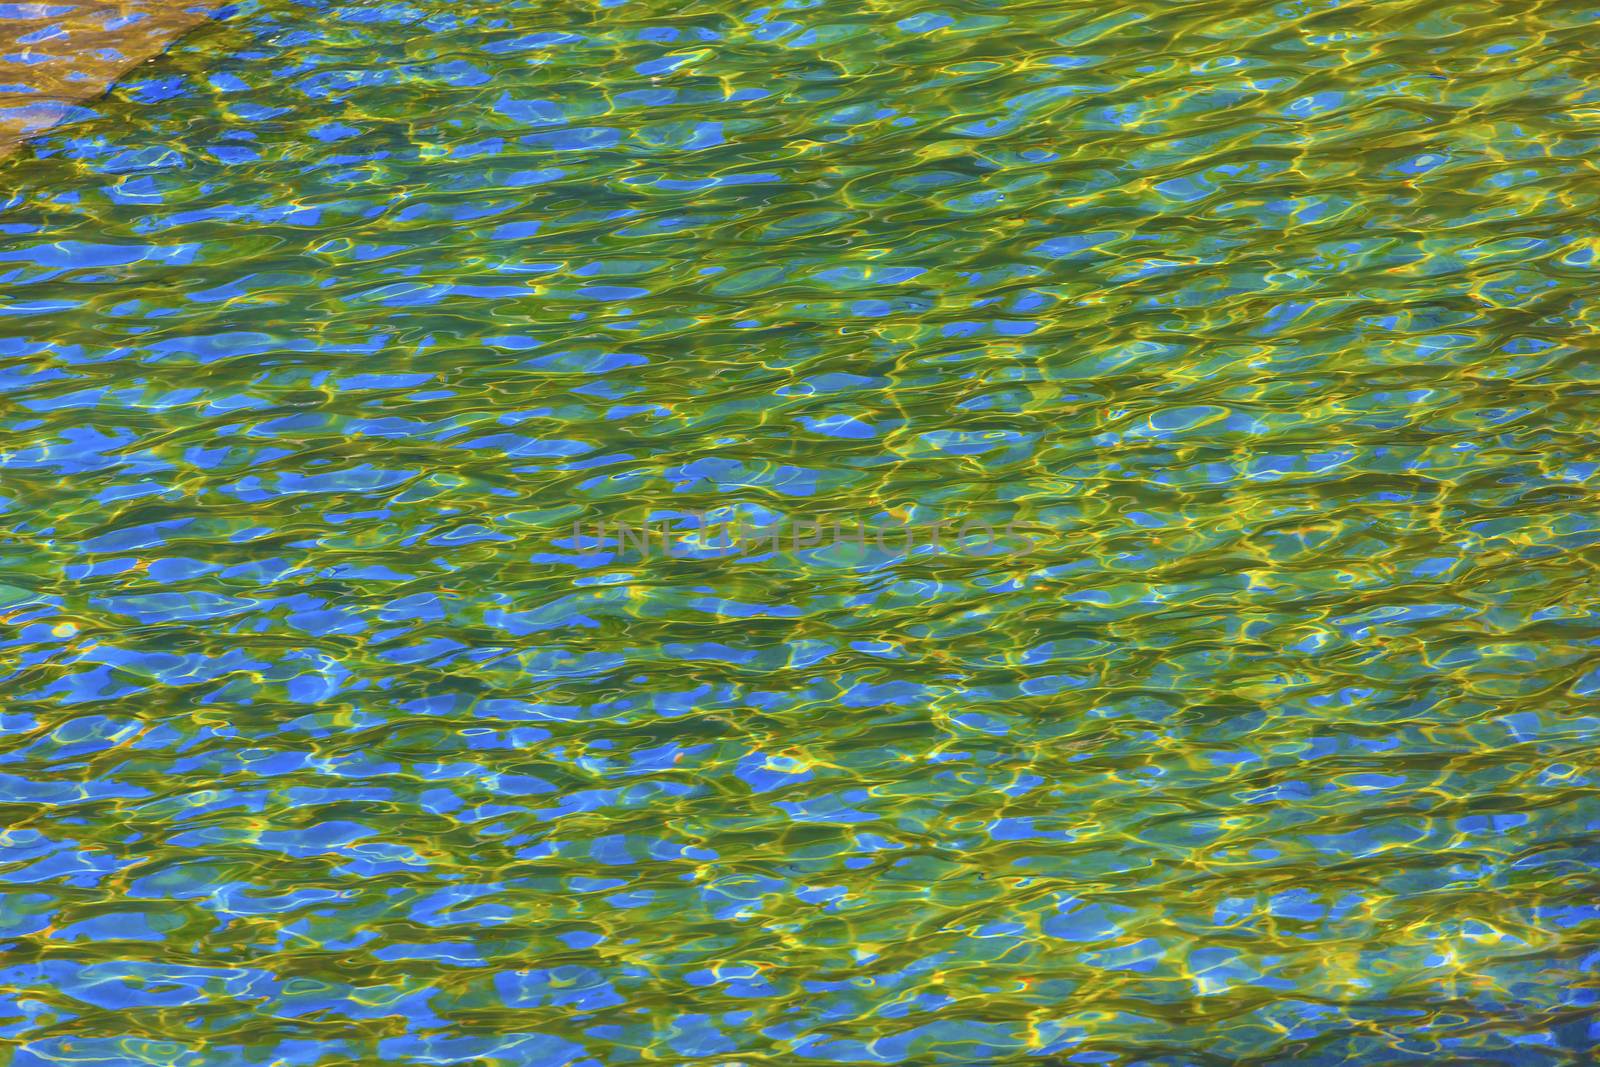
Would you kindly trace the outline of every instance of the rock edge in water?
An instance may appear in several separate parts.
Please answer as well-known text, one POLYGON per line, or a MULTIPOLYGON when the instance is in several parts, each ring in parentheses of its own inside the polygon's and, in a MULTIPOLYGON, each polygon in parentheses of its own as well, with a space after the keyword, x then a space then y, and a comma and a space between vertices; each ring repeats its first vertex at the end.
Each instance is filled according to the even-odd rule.
POLYGON ((59 2, 5 5, 6 17, 0 18, 0 160, 12 154, 22 143, 71 116, 79 105, 102 95, 124 73, 155 55, 211 16, 219 5, 203 0, 63 0, 59 2))

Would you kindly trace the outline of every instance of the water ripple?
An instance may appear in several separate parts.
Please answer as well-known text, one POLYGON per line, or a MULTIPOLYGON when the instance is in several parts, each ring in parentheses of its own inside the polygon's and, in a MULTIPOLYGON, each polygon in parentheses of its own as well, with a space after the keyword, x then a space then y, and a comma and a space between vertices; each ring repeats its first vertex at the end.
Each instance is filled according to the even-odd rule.
POLYGON ((1 1040, 28 1065, 631 1064, 1589 1064, 1595 1054, 1600 798, 1593 771, 1600 632, 1594 585, 1597 202, 1590 166, 1600 142, 1590 9, 1574 3, 999 4, 405 3, 246 3, 0 168, 0 688, 1 1040), (694 534, 698 515, 796 531, 814 522, 945 523, 945 541, 883 546, 824 536, 731 548, 694 534), (1031 530, 1026 551, 975 552, 950 530, 972 521, 1031 530), (680 550, 635 543, 617 525, 650 522, 680 550))

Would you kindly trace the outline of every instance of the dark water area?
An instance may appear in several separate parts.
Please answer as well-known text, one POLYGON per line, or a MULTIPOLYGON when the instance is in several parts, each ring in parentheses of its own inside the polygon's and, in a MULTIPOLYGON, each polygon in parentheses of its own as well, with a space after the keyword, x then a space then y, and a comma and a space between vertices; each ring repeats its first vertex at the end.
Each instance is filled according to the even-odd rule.
POLYGON ((0 166, 0 1063, 183 1067, 389 1065, 1190 1065, 1593 1064, 1600 1043, 1599 518, 1600 9, 1584 3, 665 3, 264 3, 232 8, 0 166))

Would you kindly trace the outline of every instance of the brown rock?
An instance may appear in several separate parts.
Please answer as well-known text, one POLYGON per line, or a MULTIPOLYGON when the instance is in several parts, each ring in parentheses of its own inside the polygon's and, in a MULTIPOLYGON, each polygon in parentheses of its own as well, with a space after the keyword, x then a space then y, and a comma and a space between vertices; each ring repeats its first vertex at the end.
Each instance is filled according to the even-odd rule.
POLYGON ((214 0, 50 0, 10 5, 13 17, 0 18, 0 159, 11 153, 22 142, 62 120, 77 105, 100 96, 128 70, 161 53, 172 42, 208 18, 218 5, 214 0))

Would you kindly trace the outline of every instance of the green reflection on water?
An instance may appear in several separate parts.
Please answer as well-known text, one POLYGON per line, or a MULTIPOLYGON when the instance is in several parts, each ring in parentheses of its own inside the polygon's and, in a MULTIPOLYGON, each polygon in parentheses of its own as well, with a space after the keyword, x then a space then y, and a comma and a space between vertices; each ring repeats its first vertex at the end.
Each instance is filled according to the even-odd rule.
POLYGON ((1594 14, 1581 4, 681 5, 249 6, 130 80, 99 111, 3 167, 0 600, 9 632, 1 870, 10 898, 7 1030, 21 1063, 1138 1063, 1589 1063, 1595 913, 1594 386, 1594 14), (758 523, 1019 521, 1045 533, 1023 554, 842 545, 677 555, 571 537, 571 528, 708 514, 758 523))

